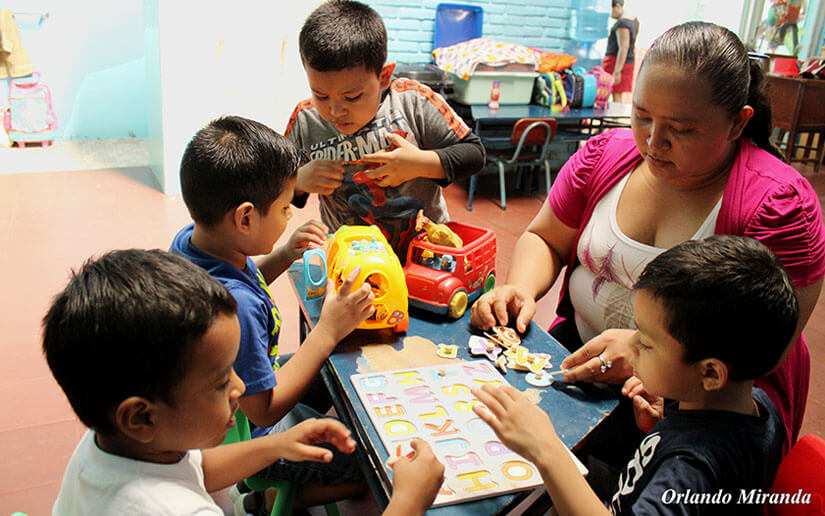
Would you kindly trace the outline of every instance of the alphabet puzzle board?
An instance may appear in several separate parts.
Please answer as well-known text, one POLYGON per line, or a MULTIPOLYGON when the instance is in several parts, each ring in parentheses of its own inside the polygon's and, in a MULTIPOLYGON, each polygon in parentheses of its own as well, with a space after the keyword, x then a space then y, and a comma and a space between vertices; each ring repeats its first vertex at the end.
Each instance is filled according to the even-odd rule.
MULTIPOLYGON (((402 445, 402 455, 410 451, 409 441, 415 438, 426 440, 440 461, 445 465, 445 480, 433 506, 444 505, 526 489, 543 483, 536 467, 504 446, 489 426, 472 412, 472 406, 478 402, 469 389, 486 383, 501 384, 508 383, 489 361, 479 360, 437 366, 351 375, 351 381, 385 448, 391 457, 396 455, 397 447, 402 445)), ((387 474, 391 476, 391 470, 384 464, 387 474)))

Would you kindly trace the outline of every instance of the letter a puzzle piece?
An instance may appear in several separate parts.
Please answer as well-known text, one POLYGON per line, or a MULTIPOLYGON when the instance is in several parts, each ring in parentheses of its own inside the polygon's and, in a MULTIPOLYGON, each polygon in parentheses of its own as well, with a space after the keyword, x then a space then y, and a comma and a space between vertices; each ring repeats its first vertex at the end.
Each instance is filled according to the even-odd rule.
POLYGON ((457 345, 449 345, 441 343, 437 345, 437 350, 436 354, 442 358, 453 359, 457 358, 457 353, 458 349, 457 345))

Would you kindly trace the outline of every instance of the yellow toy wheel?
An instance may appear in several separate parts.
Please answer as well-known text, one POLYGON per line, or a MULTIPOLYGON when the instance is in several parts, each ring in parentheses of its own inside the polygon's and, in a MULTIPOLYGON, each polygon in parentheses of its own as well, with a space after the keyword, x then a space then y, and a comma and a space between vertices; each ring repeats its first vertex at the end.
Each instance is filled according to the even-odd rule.
POLYGON ((452 295, 448 304, 448 314, 451 318, 456 319, 462 317, 468 305, 468 297, 465 290, 462 289, 457 291, 452 295))

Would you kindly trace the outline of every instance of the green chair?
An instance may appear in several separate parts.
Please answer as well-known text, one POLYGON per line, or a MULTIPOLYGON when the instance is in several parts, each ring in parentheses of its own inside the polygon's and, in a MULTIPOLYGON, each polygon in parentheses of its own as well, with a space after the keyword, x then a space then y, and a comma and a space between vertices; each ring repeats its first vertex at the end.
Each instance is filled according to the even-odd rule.
MULTIPOLYGON (((288 481, 252 476, 243 481, 252 491, 263 492, 268 488, 273 488, 278 491, 271 511, 271 516, 290 516, 298 491, 298 486, 288 481)), ((235 415, 236 422, 234 427, 228 431, 223 444, 245 441, 251 439, 248 419, 239 409, 235 415)), ((328 516, 341 516, 335 503, 325 504, 325 509, 328 516)))

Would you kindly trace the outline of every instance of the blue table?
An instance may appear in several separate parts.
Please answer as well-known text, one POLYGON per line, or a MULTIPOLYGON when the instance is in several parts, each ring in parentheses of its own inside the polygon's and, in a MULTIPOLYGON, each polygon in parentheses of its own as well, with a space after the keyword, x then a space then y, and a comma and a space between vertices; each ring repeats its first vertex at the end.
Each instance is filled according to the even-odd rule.
POLYGON ((497 121, 511 124, 522 118, 543 118, 547 117, 558 119, 560 125, 566 121, 578 121, 586 119, 605 120, 612 120, 630 117, 631 109, 630 104, 611 103, 604 109, 586 108, 570 109, 566 111, 554 112, 548 107, 531 104, 524 105, 520 104, 512 105, 508 104, 502 105, 496 110, 492 110, 485 104, 477 104, 471 105, 472 115, 475 120, 487 123, 497 121))
MULTIPOLYGON (((409 329, 405 334, 396 334, 390 330, 357 330, 340 343, 327 362, 321 374, 331 393, 336 410, 343 422, 353 430, 353 435, 366 453, 360 457, 362 469, 378 504, 383 509, 387 504, 391 486, 383 467, 388 455, 350 380, 352 374, 436 365, 435 343, 456 344, 459 350, 458 360, 476 360, 469 353, 467 343, 472 331, 469 322, 469 309, 461 319, 455 321, 411 308, 409 329)), ((522 391, 529 389, 540 397, 539 406, 549 414, 562 441, 572 449, 618 404, 612 394, 592 386, 578 386, 557 382, 551 387, 539 389, 526 384, 523 373, 510 371, 504 376, 513 386, 522 391)), ((434 516, 507 514, 532 493, 527 491, 432 509, 426 513, 434 516)), ((559 343, 532 322, 522 341, 531 351, 549 353, 555 367, 568 353, 559 343)), ((322 300, 300 301, 302 336, 319 320, 322 300)), ((287 272, 299 300, 305 288, 302 263, 296 262, 287 272)))
POLYGON ((513 125, 522 118, 555 118, 558 122, 558 130, 554 141, 586 140, 591 136, 599 133, 608 128, 619 127, 629 127, 627 120, 631 113, 631 105, 610 102, 605 109, 585 108, 571 109, 555 113, 548 107, 533 104, 521 105, 501 105, 497 110, 492 110, 485 104, 471 104, 472 115, 475 122, 474 132, 486 143, 495 143, 508 140, 513 125))

